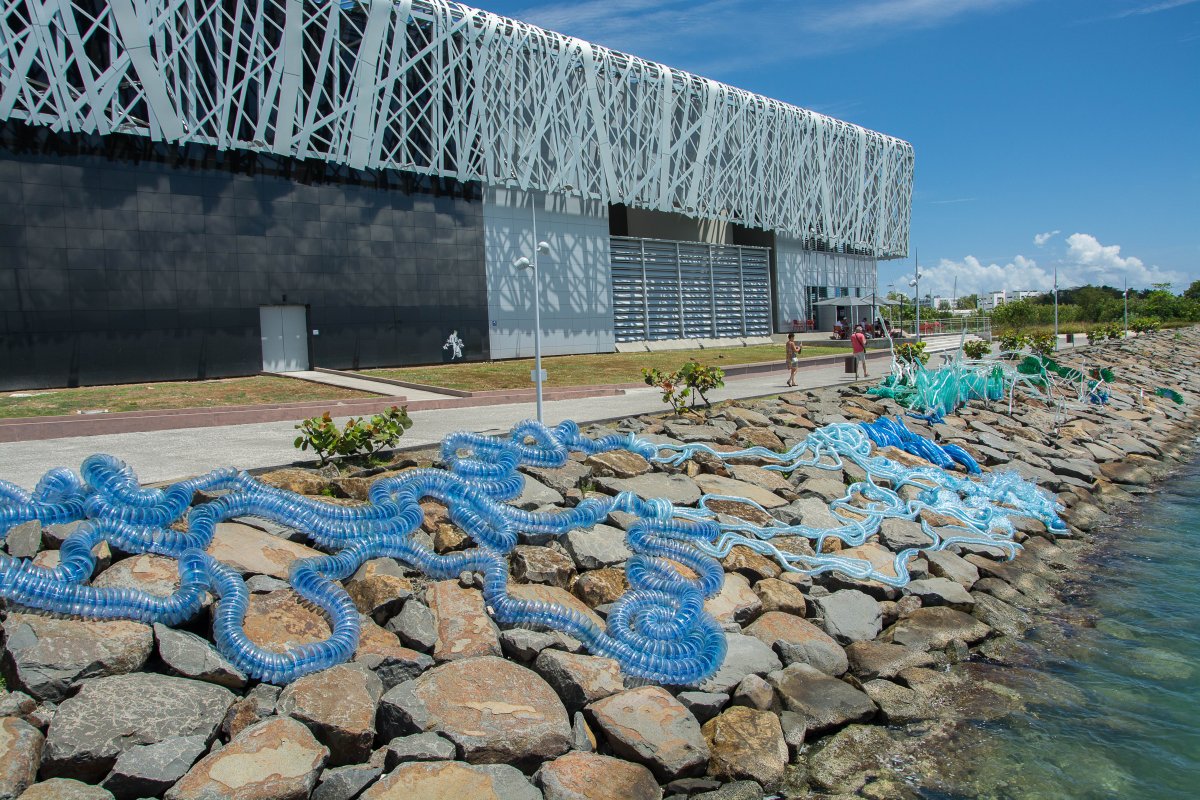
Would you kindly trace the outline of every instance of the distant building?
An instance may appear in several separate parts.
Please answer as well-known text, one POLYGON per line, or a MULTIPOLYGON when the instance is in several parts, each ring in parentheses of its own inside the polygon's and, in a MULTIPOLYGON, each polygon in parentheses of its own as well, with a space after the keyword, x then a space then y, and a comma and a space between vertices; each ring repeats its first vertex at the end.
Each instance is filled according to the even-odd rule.
POLYGON ((989 292, 980 294, 979 299, 980 310, 988 314, 1006 302, 1012 302, 1018 300, 1036 298, 1048 293, 1038 290, 1006 290, 989 292))
POLYGON ((919 300, 921 308, 929 308, 943 310, 951 310, 954 305, 952 299, 944 297, 927 295, 919 300))

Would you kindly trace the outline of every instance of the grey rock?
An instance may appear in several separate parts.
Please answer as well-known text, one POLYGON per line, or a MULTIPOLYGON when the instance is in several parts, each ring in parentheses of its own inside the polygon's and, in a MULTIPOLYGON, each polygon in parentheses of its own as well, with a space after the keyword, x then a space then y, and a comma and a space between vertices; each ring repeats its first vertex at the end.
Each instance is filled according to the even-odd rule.
POLYGON ((133 747, 121 753, 109 775, 104 779, 102 786, 109 791, 118 799, 149 797, 162 794, 187 773, 195 762, 206 753, 209 744, 203 735, 171 738, 155 744, 133 747))
POLYGON ((437 639, 436 623, 432 612, 427 606, 413 599, 408 599, 400 613, 387 622, 386 629, 396 634, 404 645, 422 652, 431 652, 437 639))
POLYGON ((924 548, 932 544, 932 540, 924 531, 919 523, 909 520, 889 518, 882 521, 879 533, 879 541, 892 552, 897 553, 910 548, 924 548))
POLYGON ((595 752, 596 746, 596 741, 582 712, 575 712, 572 718, 572 750, 589 753, 595 752))
POLYGON ((531 663, 537 658, 541 651, 552 646, 556 643, 554 635, 544 632, 518 628, 500 632, 500 641, 503 652, 508 657, 523 663, 531 663))
MULTIPOLYGON (((804 496, 804 487, 808 484, 807 480, 798 490, 801 498, 772 511, 773 515, 778 519, 789 525, 801 524, 819 528, 839 528, 843 524, 830 511, 827 500, 818 497, 804 496)), ((836 496, 840 497, 846 493, 843 485, 842 492, 836 496)))
POLYGON ((525 476, 525 484, 521 494, 511 503, 520 509, 532 511, 546 505, 557 505, 563 502, 563 495, 530 476, 525 476))
POLYGON ((268 594, 275 591, 290 588, 287 582, 271 576, 265 575, 253 575, 245 580, 248 591, 253 594, 268 594))
POLYGON ((275 715, 281 688, 270 684, 258 684, 243 697, 235 702, 228 711, 221 726, 222 737, 229 741, 243 730, 271 716, 275 715))
POLYGON ((1049 462, 1053 472, 1057 475, 1075 478, 1090 485, 1099 473, 1099 469, 1093 461, 1085 461, 1081 459, 1062 459, 1050 458, 1049 462))
POLYGON ((382 680, 362 663, 337 664, 328 669, 306 675, 291 683, 280 693, 277 712, 282 716, 290 716, 308 727, 321 743, 329 749, 328 766, 360 763, 369 757, 376 732, 375 725, 377 707, 383 691, 382 680))
POLYGON ((556 542, 554 547, 547 547, 521 544, 515 547, 510 556, 510 562, 513 576, 517 581, 550 585, 565 589, 569 587, 576 570, 572 559, 560 551, 556 542))
POLYGON ((570 531, 565 538, 564 546, 580 570, 592 570, 624 563, 632 554, 625 542, 625 534, 621 529, 601 524, 589 529, 578 529, 570 531))
POLYGON ((671 475, 656 472, 630 479, 606 478, 597 478, 597 485, 608 494, 617 494, 624 491, 630 491, 644 498, 665 498, 675 505, 688 506, 695 505, 701 497, 701 491, 694 481, 682 475, 671 475))
POLYGON ((196 635, 184 631, 180 631, 155 623, 154 630, 160 657, 171 669, 184 677, 200 680, 235 689, 244 687, 247 683, 247 676, 216 651, 210 643, 196 635))
POLYGON ((663 790, 667 797, 690 796, 703 792, 711 792, 721 788, 720 780, 708 777, 697 777, 695 778, 684 778, 672 781, 665 786, 663 790))
POLYGON ((805 741, 807 729, 807 720, 803 715, 792 711, 785 710, 778 713, 785 742, 788 746, 790 755, 794 758, 801 748, 805 741))
POLYGON ((586 655, 578 655, 547 648, 537 656, 534 668, 558 694, 569 712, 573 712, 592 702, 623 691, 625 687, 618 662, 611 659, 586 655))
POLYGON ((925 650, 939 650, 956 640, 974 643, 986 638, 991 631, 988 626, 968 614, 947 607, 919 608, 906 618, 899 621, 886 632, 884 638, 894 643, 925 650))
POLYGON ((20 796, 20 800, 114 800, 112 793, 98 786, 92 786, 74 779, 58 778, 51 779, 32 785, 20 796))
POLYGON ((708 425, 698 425, 670 422, 666 423, 665 428, 668 434, 678 440, 687 443, 725 441, 729 435, 736 430, 736 424, 729 422, 723 424, 721 420, 711 420, 708 425))
POLYGON ((763 788, 754 781, 745 780, 731 782, 714 791, 693 795, 691 800, 763 800, 764 796, 763 788))
POLYGON ((18 558, 32 559, 42 548, 42 523, 37 520, 31 520, 19 524, 9 529, 5 539, 6 548, 11 556, 18 558))
POLYGON ((590 477, 592 471, 590 467, 581 462, 569 459, 562 467, 556 468, 522 467, 521 471, 535 478, 549 488, 563 495, 578 487, 580 483, 590 477))
POLYGON ((912 581, 904 588, 907 593, 921 598, 923 606, 932 606, 945 605, 960 610, 969 611, 974 605, 974 599, 961 584, 946 578, 939 578, 935 577, 912 581))
POLYGON ((823 616, 822 626, 827 633, 841 643, 872 640, 882 631, 882 610, 878 602, 869 595, 855 589, 844 589, 814 600, 815 605, 820 609, 823 616))
POLYGON ((392 739, 385 748, 385 769, 390 772, 399 763, 414 761, 447 761, 455 759, 457 750, 454 743, 434 732, 427 732, 392 739))
POLYGON ((1039 606, 1035 601, 1007 583, 997 578, 986 577, 981 579, 975 584, 973 594, 978 599, 978 594, 988 594, 1009 604, 1023 611, 1033 611, 1039 606))
POLYGON ((808 754, 808 776, 810 781, 818 790, 839 796, 860 796, 854 793, 867 782, 869 775, 882 772, 886 774, 893 742, 886 728, 875 725, 852 725, 837 733, 818 742, 808 754))
POLYGON ((532 785, 522 772, 514 767, 504 764, 491 764, 474 767, 479 771, 492 776, 495 796, 509 800, 542 800, 542 793, 532 785))
POLYGON ((648 766, 660 781, 702 774, 709 757, 709 747, 695 717, 661 686, 644 686, 602 699, 588 707, 588 711, 595 724, 604 734, 615 755, 648 766))
POLYGON ((933 714, 932 709, 924 698, 911 689, 888 680, 876 679, 866 682, 863 686, 863 690, 879 707, 882 718, 887 724, 902 725, 930 718, 933 714))
POLYGON ((776 689, 786 710, 798 713, 805 717, 808 732, 819 733, 834 729, 848 723, 869 721, 875 714, 877 709, 873 701, 863 692, 806 664, 793 664, 785 669, 769 674, 767 679, 776 689))
POLYGON ((155 744, 171 738, 196 736, 211 741, 235 698, 229 690, 209 683, 145 673, 94 679, 85 683, 77 695, 64 701, 59 707, 50 726, 42 763, 42 775, 50 777, 71 776, 94 784, 103 778, 124 751, 136 746, 155 744))
POLYGON ((0 799, 11 800, 21 794, 28 786, 36 781, 45 738, 40 731, 25 721, 11 717, 2 717, 0 721, 0 799))
POLYGON ((437 732, 455 743, 463 759, 472 763, 531 763, 558 756, 569 749, 572 737, 570 719, 561 701, 548 684, 532 670, 495 656, 484 656, 448 662, 390 690, 379 703, 377 722, 379 734, 387 739, 421 732, 437 732))
POLYGON ((17 717, 22 718, 34 712, 37 707, 37 701, 24 692, 18 691, 0 693, 0 717, 17 717))
POLYGON ((871 641, 854 643, 846 647, 845 651, 848 657, 851 671, 862 680, 872 680, 878 678, 892 678, 908 667, 922 667, 931 666, 934 662, 933 656, 923 650, 888 643, 871 641))
POLYGON ((1033 620, 1029 615, 1012 605, 991 595, 982 592, 972 593, 975 603, 971 612, 973 616, 980 620, 993 629, 1008 636, 1017 637, 1033 625, 1033 620))
POLYGON ((83 521, 71 521, 73 522, 47 525, 43 526, 41 530, 44 545, 49 548, 54 549, 60 549, 63 542, 70 536, 74 534, 83 523, 83 521))
POLYGON ((929 565, 929 570, 932 575, 955 581, 968 590, 979 580, 979 572, 975 566, 961 557, 944 550, 928 551, 922 553, 929 565))
POLYGON ((678 694, 676 699, 686 707, 696 718, 701 725, 716 716, 731 702, 728 694, 717 692, 686 691, 678 694))
POLYGON ((52 618, 16 611, 9 613, 3 624, 5 646, 0 653, 0 666, 9 685, 24 690, 36 699, 56 701, 63 699, 74 685, 87 678, 133 672, 143 666, 153 648, 153 636, 149 626, 131 621, 92 621, 52 618))
POLYGON ((758 675, 752 674, 742 680, 735 689, 732 696, 732 705, 739 706, 745 706, 756 710, 777 712, 779 708, 779 701, 775 694, 774 689, 766 680, 758 675))
POLYGON ((724 661, 716 674, 702 682, 699 687, 701 691, 728 693, 748 675, 753 674, 765 675, 782 667, 782 662, 769 646, 757 638, 739 633, 726 632, 725 636, 727 644, 727 653, 724 661))
POLYGON ((362 764, 329 768, 322 772, 319 784, 311 796, 311 800, 354 800, 383 774, 384 768, 362 764))

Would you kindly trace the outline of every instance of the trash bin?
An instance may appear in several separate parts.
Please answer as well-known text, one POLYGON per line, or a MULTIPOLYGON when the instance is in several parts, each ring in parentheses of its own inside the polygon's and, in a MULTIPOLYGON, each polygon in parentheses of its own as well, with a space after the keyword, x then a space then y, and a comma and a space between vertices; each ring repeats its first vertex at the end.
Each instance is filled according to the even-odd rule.
POLYGON ((845 357, 844 363, 844 372, 847 374, 854 374, 856 373, 853 355, 845 357))

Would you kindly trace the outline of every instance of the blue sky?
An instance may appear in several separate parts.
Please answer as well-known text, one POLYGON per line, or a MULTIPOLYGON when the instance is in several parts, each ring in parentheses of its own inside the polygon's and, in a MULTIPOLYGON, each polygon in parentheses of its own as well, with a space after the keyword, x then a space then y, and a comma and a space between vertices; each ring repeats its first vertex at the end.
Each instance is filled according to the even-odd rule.
MULTIPOLYGON (((1056 266, 1062 286, 1128 280, 1132 287, 1170 280, 1177 292, 1200 275, 1200 0, 637 0, 479 0, 483 8, 713 78, 906 139, 917 152, 911 242, 919 252, 925 290, 949 295, 957 276, 959 294, 1005 288, 1050 288, 1056 266)), ((880 284, 906 282, 912 271, 911 259, 881 264, 880 284)))

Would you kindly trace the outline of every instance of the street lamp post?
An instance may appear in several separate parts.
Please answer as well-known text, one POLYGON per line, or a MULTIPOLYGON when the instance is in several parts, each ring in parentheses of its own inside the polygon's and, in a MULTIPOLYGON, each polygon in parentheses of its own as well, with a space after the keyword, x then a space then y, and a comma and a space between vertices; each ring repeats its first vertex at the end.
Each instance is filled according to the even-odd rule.
POLYGON ((1124 281, 1123 297, 1124 303, 1124 338, 1128 336, 1128 284, 1127 276, 1124 281))
POLYGON ((1058 314, 1058 291, 1057 264, 1054 265, 1054 287, 1053 291, 1054 295, 1054 344, 1053 349, 1057 351, 1059 325, 1058 314))
POLYGON ((922 276, 918 267, 914 275, 914 279, 909 282, 909 287, 914 287, 915 315, 915 338, 919 343, 921 334, 920 327, 920 308, 919 285, 919 281, 922 276))
MULTIPOLYGON (((522 256, 513 263, 517 269, 531 269, 534 287, 534 333, 535 367, 533 377, 536 389, 536 415, 538 423, 543 423, 543 373, 541 361, 540 291, 540 283, 538 265, 538 256, 550 254, 550 245, 544 241, 538 241, 534 250, 532 262, 529 258, 522 256)), ((537 241, 536 212, 536 197, 533 207, 533 230, 534 240, 537 241)))

